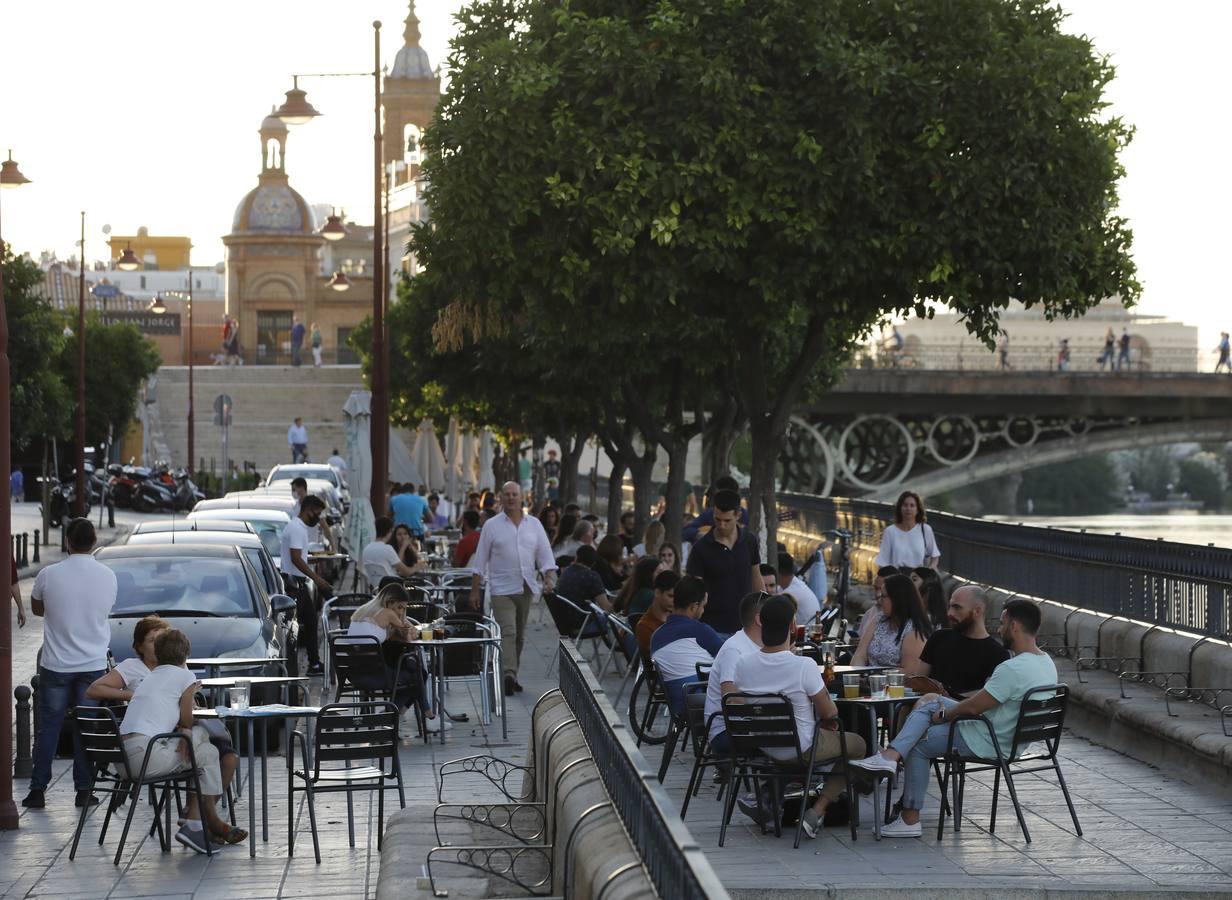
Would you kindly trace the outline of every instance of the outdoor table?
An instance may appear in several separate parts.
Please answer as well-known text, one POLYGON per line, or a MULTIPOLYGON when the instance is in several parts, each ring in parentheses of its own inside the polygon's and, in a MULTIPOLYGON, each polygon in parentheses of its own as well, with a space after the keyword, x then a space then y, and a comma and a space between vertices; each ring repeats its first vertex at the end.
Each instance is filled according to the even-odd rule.
MULTIPOLYGON (((268 720, 281 718, 284 723, 286 760, 289 771, 294 764, 290 735, 290 720, 299 717, 316 717, 321 707, 311 706, 298 707, 275 704, 267 706, 253 707, 243 711, 223 707, 193 710, 196 718, 216 718, 222 721, 230 719, 243 719, 246 729, 247 745, 248 779, 251 786, 255 760, 255 721, 261 719, 264 747, 268 720)), ((267 753, 263 752, 261 756, 261 770, 262 842, 268 842, 268 786, 267 753)), ((251 789, 248 796, 249 814, 249 840, 250 858, 255 857, 255 804, 251 789)))
MULTIPOLYGON (((500 639, 495 637, 454 637, 441 640, 412 640, 406 644, 431 652, 433 657, 432 669, 435 673, 433 693, 438 717, 447 715, 444 706, 444 650, 454 647, 482 644, 487 645, 495 652, 485 653, 485 662, 480 678, 481 700, 481 722, 486 725, 491 723, 489 691, 494 691, 499 699, 499 714, 502 720, 502 738, 507 739, 507 719, 503 692, 496 691, 494 685, 489 679, 490 660, 495 659, 496 671, 499 671, 500 651, 500 639)), ((439 733, 441 744, 445 739, 445 730, 442 726, 439 733)))
MULTIPOLYGON (((898 668, 895 666, 874 666, 866 665, 862 666, 846 665, 834 665, 833 669, 836 675, 860 673, 868 675, 880 673, 891 669, 898 668)), ((819 668, 824 668, 824 666, 819 665, 819 668)))
MULTIPOLYGON (((870 721, 870 734, 875 740, 877 734, 876 721, 878 704, 887 704, 891 707, 888 722, 892 722, 895 717, 894 713, 897 706, 907 703, 915 703, 922 695, 916 692, 907 690, 902 697, 893 697, 889 696, 874 698, 870 696, 862 696, 854 698, 848 698, 842 697, 841 684, 839 691, 830 695, 836 705, 845 705, 858 709, 863 708, 868 714, 870 721)), ((875 753, 876 749, 869 747, 870 753, 875 753)))
POLYGON ((248 668, 273 663, 284 663, 286 658, 276 657, 211 657, 207 658, 191 658, 186 661, 188 668, 205 668, 209 679, 219 677, 221 668, 234 667, 244 667, 248 668))

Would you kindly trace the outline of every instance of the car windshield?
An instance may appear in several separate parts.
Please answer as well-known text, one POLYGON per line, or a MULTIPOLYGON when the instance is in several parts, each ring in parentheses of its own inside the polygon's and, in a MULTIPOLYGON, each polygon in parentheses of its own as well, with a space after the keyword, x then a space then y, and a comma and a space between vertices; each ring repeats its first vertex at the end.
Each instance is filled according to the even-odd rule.
POLYGON ((266 550, 272 558, 278 559, 281 555, 281 534, 285 527, 284 523, 251 521, 249 524, 259 537, 266 550))
POLYGON ((340 483, 337 473, 331 468, 309 469, 289 467, 281 467, 272 473, 268 480, 271 482, 289 481, 301 476, 306 479, 316 479, 327 480, 336 487, 340 483))
POLYGON ((251 590, 241 562, 236 558, 160 556, 106 559, 100 560, 115 573, 117 580, 117 600, 112 612, 113 616, 129 617, 157 613, 165 617, 197 615, 201 616, 250 617, 255 615, 251 590))

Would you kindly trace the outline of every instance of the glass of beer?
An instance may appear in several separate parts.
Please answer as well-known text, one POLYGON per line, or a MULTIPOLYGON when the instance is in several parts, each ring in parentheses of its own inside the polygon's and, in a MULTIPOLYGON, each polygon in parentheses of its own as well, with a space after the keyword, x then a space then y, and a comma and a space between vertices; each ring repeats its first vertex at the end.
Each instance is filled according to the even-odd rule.
POLYGON ((887 675, 888 683, 888 696, 892 698, 901 698, 905 696, 905 674, 901 673, 891 673, 887 675))
POLYGON ((420 639, 423 641, 432 641, 434 637, 434 631, 432 626, 429 624, 420 627, 420 639))
POLYGON ((846 699, 857 699, 860 695, 860 677, 859 673, 851 673, 842 675, 843 683, 843 697, 846 699))
POLYGON ((804 625, 797 625, 795 628, 795 640, 797 644, 804 643, 806 629, 804 625))

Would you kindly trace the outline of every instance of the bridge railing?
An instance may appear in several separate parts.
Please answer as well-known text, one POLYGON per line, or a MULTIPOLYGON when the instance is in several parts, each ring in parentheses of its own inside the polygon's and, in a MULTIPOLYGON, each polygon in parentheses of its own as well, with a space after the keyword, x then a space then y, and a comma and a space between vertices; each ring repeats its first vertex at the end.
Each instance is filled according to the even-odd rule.
MULTIPOLYGON (((941 552, 941 568, 965 579, 1106 614, 1121 616, 1198 635, 1222 638, 1232 637, 1232 550, 1163 541, 1156 541, 990 521, 931 511, 928 516, 941 552)), ((841 527, 857 535, 857 543, 876 548, 882 531, 893 519, 893 504, 874 501, 818 497, 804 494, 779 494, 780 506, 797 512, 795 529, 811 534, 841 527)))
MULTIPOLYGON (((884 349, 873 348, 860 351, 852 361, 852 368, 892 368, 984 372, 1000 370, 999 354, 976 345, 961 347, 953 346, 931 347, 909 345, 897 354, 884 349)), ((1137 349, 1131 351, 1129 362, 1121 366, 1121 372, 1174 372, 1181 373, 1212 372, 1218 360, 1216 351, 1167 348, 1155 348, 1148 352, 1137 349)), ((1023 347, 1011 348, 1007 362, 1013 371, 1057 371, 1057 349, 1053 347, 1023 347)), ((1116 370, 1115 358, 1101 370, 1098 360, 1102 347, 1075 346, 1071 350, 1070 372, 1095 372, 1116 370)))

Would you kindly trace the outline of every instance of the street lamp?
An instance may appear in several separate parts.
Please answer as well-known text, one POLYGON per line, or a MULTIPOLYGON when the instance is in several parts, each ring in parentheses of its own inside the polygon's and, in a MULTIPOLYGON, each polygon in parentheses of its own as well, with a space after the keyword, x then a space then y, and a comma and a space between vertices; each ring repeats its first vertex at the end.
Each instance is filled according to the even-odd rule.
POLYGON ((122 253, 117 263, 117 268, 123 271, 136 271, 141 268, 142 263, 136 256, 131 247, 131 242, 122 253))
POLYGON ((351 283, 343 271, 336 271, 328 283, 329 287, 336 291, 341 292, 347 291, 350 287, 351 283))
MULTIPOLYGON (((193 267, 188 265, 188 288, 186 296, 187 327, 188 331, 187 352, 188 380, 187 428, 187 469, 191 477, 194 470, 193 465, 195 458, 194 370, 193 294, 193 267)), ((167 308, 160 294, 155 299, 149 307, 150 311, 159 315, 166 314, 167 308)), ((184 291, 168 291, 173 295, 184 298, 184 291)))
POLYGON ((166 305, 161 296, 162 295, 157 295, 154 301, 152 301, 148 309, 151 312, 158 315, 162 315, 166 313, 167 309, 166 305))
MULTIPOLYGON (((306 93, 298 88, 298 77, 372 77, 374 86, 373 186, 374 194, 372 367, 370 381, 372 400, 370 432, 373 477, 370 497, 374 514, 384 512, 388 471, 389 402, 388 393, 388 365, 385 350, 384 320, 386 280, 384 269, 385 245, 382 212, 383 169, 380 40, 381 21, 374 21, 374 67, 371 73, 305 73, 293 76, 293 88, 286 93, 286 102, 273 114, 289 125, 303 124, 322 114, 307 101, 306 93)), ((328 240, 338 240, 342 235, 322 230, 322 235, 328 240)), ((339 272, 329 284, 337 290, 345 290, 336 283, 339 272)))
MULTIPOLYGON (((12 695, 12 619, 7 610, 0 618, 0 830, 12 830, 18 827, 18 813, 13 797, 13 706, 9 699, 12 695)), ((11 472, 10 427, 10 411, 11 391, 7 319, 3 287, 3 269, 0 265, 0 470, 11 472)), ((0 570, 11 571, 11 502, 9 479, 0 479, 0 570), (10 557, 10 566, 3 566, 5 556, 10 557)), ((7 160, 0 165, 0 189, 14 189, 30 182, 20 171, 10 152, 7 160)), ((0 238, 0 263, 4 254, 4 243, 0 238)))
POLYGON ((85 339, 85 210, 80 215, 81 228, 80 247, 78 322, 78 368, 77 401, 75 431, 76 446, 75 461, 76 465, 74 511, 75 517, 84 517, 86 513, 86 484, 84 464, 85 458, 85 339))
POLYGON ((347 232, 338 215, 329 215, 327 221, 320 231, 320 235, 329 241, 337 241, 342 239, 346 236, 347 232))

